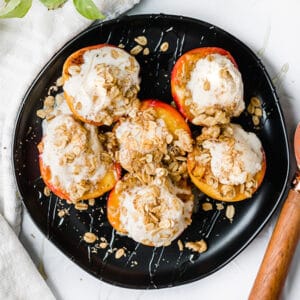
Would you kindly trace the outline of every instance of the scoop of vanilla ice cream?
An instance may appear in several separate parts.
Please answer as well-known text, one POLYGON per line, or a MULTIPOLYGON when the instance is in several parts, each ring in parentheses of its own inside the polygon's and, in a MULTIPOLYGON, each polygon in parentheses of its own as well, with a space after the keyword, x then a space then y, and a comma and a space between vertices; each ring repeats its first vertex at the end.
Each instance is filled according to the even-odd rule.
POLYGON ((89 179, 92 184, 96 184, 105 174, 107 170, 107 166, 101 160, 100 155, 103 149, 97 135, 97 127, 88 124, 84 125, 77 121, 70 115, 61 114, 47 122, 47 125, 44 130, 42 159, 44 165, 50 167, 51 173, 51 180, 58 180, 60 188, 70 194, 72 199, 72 186, 79 184, 83 180, 89 179), (93 161, 95 170, 91 175, 90 161, 93 161))
POLYGON ((122 121, 116 130, 116 137, 118 141, 120 146, 119 153, 119 159, 121 164, 124 169, 130 170, 134 161, 136 154, 145 154, 150 153, 158 149, 164 144, 166 148, 166 139, 167 135, 170 135, 165 123, 162 119, 158 119, 154 121, 146 121, 145 119, 144 124, 140 124, 132 120, 122 121))
POLYGON ((211 155, 211 170, 214 176, 223 184, 236 185, 245 183, 247 179, 247 174, 254 175, 261 170, 263 157, 261 142, 255 134, 243 130, 239 125, 231 124, 235 141, 233 145, 231 145, 226 141, 220 141, 208 140, 203 143, 203 147, 209 150, 211 155))
POLYGON ((105 79, 98 73, 98 66, 102 64, 108 66, 112 66, 117 67, 119 71, 117 79, 119 81, 126 81, 127 83, 123 90, 125 90, 135 85, 139 85, 140 81, 139 76, 139 72, 140 68, 138 62, 129 54, 124 50, 115 47, 107 46, 87 51, 83 55, 83 62, 80 66, 79 70, 73 72, 69 78, 64 84, 64 89, 68 95, 72 96, 75 102, 81 102, 81 107, 77 109, 80 113, 82 115, 88 118, 100 112, 112 103, 112 99, 108 94, 105 84, 105 79), (116 56, 112 55, 112 51, 118 55, 116 56))
MULTIPOLYGON (((191 222, 191 217, 193 206, 192 196, 189 201, 183 202, 176 194, 180 192, 175 186, 171 189, 164 183, 156 181, 151 185, 137 186, 121 194, 120 199, 120 220, 122 227, 127 231, 127 235, 136 241, 145 244, 157 247, 169 245, 174 239, 178 237, 191 222)), ((181 190, 180 193, 187 193, 191 194, 191 190, 181 190)))
POLYGON ((237 116, 244 110, 245 106, 243 99, 243 84, 241 75, 238 69, 234 65, 226 56, 218 54, 211 54, 198 60, 193 70, 192 70, 190 79, 187 86, 191 93, 193 102, 200 108, 210 107, 217 105, 223 107, 234 105, 234 115, 237 116))

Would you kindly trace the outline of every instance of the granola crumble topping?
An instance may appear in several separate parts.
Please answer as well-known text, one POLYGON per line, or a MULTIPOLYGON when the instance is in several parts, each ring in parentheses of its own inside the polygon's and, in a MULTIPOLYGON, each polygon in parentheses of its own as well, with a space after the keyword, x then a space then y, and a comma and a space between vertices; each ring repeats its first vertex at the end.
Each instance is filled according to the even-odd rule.
POLYGON ((198 241, 192 242, 187 242, 185 243, 185 247, 195 252, 202 253, 207 251, 207 244, 203 239, 198 241))
POLYGON ((116 131, 116 136, 119 146, 118 158, 123 168, 133 173, 146 184, 154 176, 158 174, 165 175, 169 174, 174 182, 178 182, 187 176, 186 154, 192 151, 192 139, 189 133, 182 129, 176 129, 174 135, 169 131, 164 121, 157 116, 155 109, 149 108, 143 111, 138 111, 133 117, 122 120, 116 131))

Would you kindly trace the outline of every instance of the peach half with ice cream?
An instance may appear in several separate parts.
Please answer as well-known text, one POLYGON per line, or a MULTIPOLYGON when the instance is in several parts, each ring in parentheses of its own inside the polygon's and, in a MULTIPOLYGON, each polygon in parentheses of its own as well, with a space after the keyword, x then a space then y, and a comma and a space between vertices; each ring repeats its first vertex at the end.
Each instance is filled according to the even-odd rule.
POLYGON ((140 180, 131 174, 126 174, 117 184, 110 193, 107 204, 107 216, 110 223, 117 232, 121 234, 126 235, 139 243, 149 246, 157 247, 170 245, 172 241, 178 237, 192 222, 191 218, 193 207, 193 195, 191 189, 187 184, 179 185, 174 185, 171 181, 168 176, 156 176, 151 182, 145 183, 140 180))
POLYGON ((229 123, 231 118, 239 116, 245 107, 243 96, 243 83, 241 74, 235 61, 231 54, 227 51, 221 48, 215 47, 205 47, 193 49, 187 52, 178 59, 172 71, 171 78, 171 89, 173 98, 180 112, 192 123, 196 125, 206 126, 210 126, 229 123))
POLYGON ((114 162, 110 156, 105 150, 98 137, 98 128, 89 124, 83 124, 79 121, 75 120, 71 115, 61 114, 47 121, 46 128, 42 139, 38 146, 39 154, 39 163, 41 175, 45 183, 54 194, 61 198, 73 203, 79 201, 98 197, 102 195, 113 188, 120 176, 121 170, 120 166, 114 162))
POLYGON ((218 200, 231 202, 244 200, 251 197, 254 192, 258 189, 262 182, 266 171, 266 160, 264 151, 261 143, 257 136, 253 133, 247 132, 240 126, 236 124, 229 124, 220 126, 204 127, 201 134, 196 139, 196 143, 193 151, 189 153, 187 166, 190 177, 194 184, 204 193, 210 197, 218 200))
POLYGON ((132 109, 139 105, 138 95, 140 80, 139 76, 140 68, 139 64, 135 58, 124 50, 112 45, 104 44, 100 44, 83 48, 70 55, 66 60, 63 67, 63 88, 66 101, 75 117, 80 120, 97 126, 104 125, 110 125, 121 116, 125 115, 132 109))

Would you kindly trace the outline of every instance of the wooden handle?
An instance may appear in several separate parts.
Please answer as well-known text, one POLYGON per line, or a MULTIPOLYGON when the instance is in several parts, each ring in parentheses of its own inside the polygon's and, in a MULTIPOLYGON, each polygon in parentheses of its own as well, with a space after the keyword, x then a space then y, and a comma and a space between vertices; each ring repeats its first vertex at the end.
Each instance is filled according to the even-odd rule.
POLYGON ((249 300, 274 300, 279 299, 285 280, 289 266, 296 248, 300 233, 300 193, 293 190, 290 190, 287 198, 284 204, 279 217, 262 262, 257 276, 251 291, 249 298, 249 300))

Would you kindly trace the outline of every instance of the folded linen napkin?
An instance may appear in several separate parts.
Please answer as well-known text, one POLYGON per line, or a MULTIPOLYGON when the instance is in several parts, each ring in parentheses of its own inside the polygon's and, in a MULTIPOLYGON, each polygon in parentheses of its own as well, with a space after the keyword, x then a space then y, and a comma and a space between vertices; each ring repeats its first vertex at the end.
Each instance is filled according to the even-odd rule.
MULTIPOLYGON (((0 102, 0 134, 2 134, 0 179, 2 184, 0 186, 0 299, 54 299, 53 295, 37 271, 25 250, 14 233, 19 234, 21 220, 21 202, 17 191, 12 163, 12 152, 13 132, 18 108, 27 89, 37 74, 55 52, 61 48, 68 40, 88 26, 91 22, 78 14, 70 0, 62 8, 54 11, 48 11, 39 1, 33 1, 33 5, 28 14, 22 19, 14 19, 0 20, 0 34, 1 38, 0 47, 0 102)), ((140 0, 97 0, 95 2, 104 14, 110 19, 126 11, 140 0)))
POLYGON ((46 283, 36 269, 32 261, 15 234, 8 224, 0 214, 0 289, 0 299, 12 300, 21 299, 37 299, 50 300, 55 299, 46 284, 46 283))

